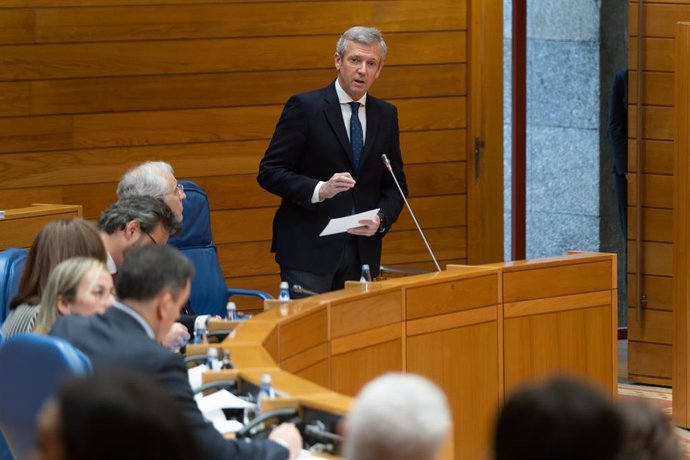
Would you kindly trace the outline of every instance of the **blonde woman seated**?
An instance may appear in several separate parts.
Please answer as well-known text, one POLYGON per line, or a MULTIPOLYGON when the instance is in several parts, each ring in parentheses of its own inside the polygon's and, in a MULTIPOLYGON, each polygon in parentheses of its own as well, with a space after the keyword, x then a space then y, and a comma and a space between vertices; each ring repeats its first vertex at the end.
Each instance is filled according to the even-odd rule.
POLYGON ((38 316, 34 330, 35 333, 47 334, 60 316, 68 314, 77 314, 85 316, 103 312, 114 303, 114 291, 112 278, 103 263, 93 258, 81 257, 74 257, 66 260, 58 264, 51 272, 41 298, 38 316))

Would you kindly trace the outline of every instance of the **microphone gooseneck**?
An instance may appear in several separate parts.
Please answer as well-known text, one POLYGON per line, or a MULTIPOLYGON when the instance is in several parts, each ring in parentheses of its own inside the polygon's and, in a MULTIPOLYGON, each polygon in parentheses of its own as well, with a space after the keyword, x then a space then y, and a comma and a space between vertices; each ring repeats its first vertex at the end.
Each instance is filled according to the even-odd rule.
POLYGON ((318 295, 318 293, 307 289, 298 284, 294 284, 290 289, 294 292, 300 294, 304 294, 308 296, 311 296, 318 295))
POLYGON ((389 171, 406 206, 423 241, 435 265, 438 272, 442 271, 432 250, 417 220, 415 215, 412 210, 406 198, 392 169, 391 163, 386 154, 382 154, 381 157, 385 166, 389 171))

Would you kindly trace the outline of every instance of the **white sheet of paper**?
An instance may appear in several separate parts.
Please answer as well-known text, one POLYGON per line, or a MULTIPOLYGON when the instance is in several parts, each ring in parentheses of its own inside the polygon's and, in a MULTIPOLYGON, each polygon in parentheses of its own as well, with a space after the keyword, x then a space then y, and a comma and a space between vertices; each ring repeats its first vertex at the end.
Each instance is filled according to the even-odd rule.
POLYGON ((222 389, 207 396, 197 399, 197 404, 201 412, 205 414, 216 409, 243 409, 253 407, 255 405, 236 396, 225 389, 222 389))
POLYGON ((340 218, 331 219, 319 236, 325 236, 345 232, 351 228, 360 227, 361 225, 358 221, 365 220, 373 220, 381 208, 377 208, 368 211, 340 218))
POLYGON ((238 432, 243 426, 242 423, 236 420, 226 420, 224 412, 220 409, 216 409, 204 414, 204 416, 209 422, 213 424, 214 428, 222 434, 238 432))
POLYGON ((201 386, 202 384, 202 374, 207 371, 208 371, 208 367, 204 364, 202 364, 189 369, 188 370, 188 377, 190 385, 193 390, 201 386))

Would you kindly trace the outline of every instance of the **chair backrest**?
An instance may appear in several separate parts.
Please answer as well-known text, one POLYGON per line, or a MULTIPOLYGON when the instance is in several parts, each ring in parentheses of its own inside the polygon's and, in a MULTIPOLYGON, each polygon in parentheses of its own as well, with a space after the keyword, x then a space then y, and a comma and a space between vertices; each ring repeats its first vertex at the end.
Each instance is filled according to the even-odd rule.
POLYGON ((19 283, 25 266, 28 254, 27 250, 23 248, 11 248, 0 252, 0 325, 4 321, 9 313, 9 305, 11 301, 17 293, 19 287, 19 283))
POLYGON ((8 339, 0 348, 0 422, 0 426, 13 456, 17 459, 29 458, 36 446, 36 431, 35 422, 37 414, 45 401, 56 392, 59 384, 66 376, 89 374, 92 370, 90 360, 80 351, 63 339, 33 334, 19 334, 8 339))
POLYGON ((220 265, 211 230, 210 209, 207 195, 203 189, 193 182, 187 181, 179 181, 184 187, 186 198, 184 202, 182 228, 179 234, 169 240, 169 244, 180 250, 193 264, 195 268, 195 274, 191 283, 190 305, 197 314, 210 314, 224 316, 227 299, 227 287, 220 265))

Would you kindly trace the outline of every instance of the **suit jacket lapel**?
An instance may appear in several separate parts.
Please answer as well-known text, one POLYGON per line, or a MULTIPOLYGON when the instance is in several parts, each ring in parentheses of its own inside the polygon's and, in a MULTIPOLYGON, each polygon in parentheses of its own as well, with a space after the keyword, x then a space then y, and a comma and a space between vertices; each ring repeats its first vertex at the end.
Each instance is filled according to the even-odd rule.
POLYGON ((325 88, 324 103, 324 109, 325 115, 331 127, 337 138, 351 162, 352 162, 352 154, 350 142, 346 131, 338 98, 333 84, 332 84, 325 88))

